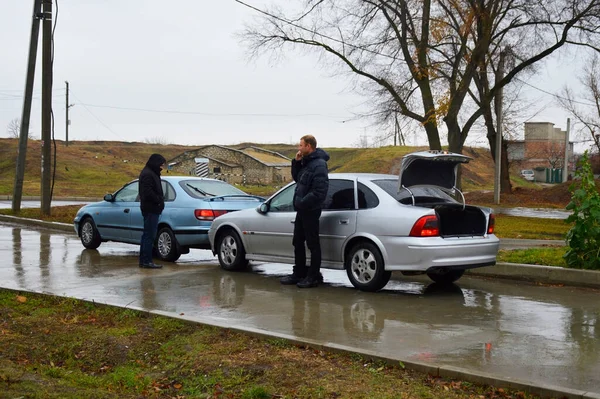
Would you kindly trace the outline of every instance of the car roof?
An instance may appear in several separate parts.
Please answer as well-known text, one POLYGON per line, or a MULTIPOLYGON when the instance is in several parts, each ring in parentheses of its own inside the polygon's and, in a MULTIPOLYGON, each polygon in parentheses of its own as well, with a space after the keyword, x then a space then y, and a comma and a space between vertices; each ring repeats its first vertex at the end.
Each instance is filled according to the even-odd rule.
POLYGON ((371 180, 390 179, 397 179, 398 177, 397 175, 389 174, 367 173, 329 173, 329 178, 348 179, 355 179, 357 178, 361 180, 366 180, 373 181, 371 180))
POLYGON ((178 182, 183 180, 187 180, 208 181, 213 181, 228 184, 228 183, 221 180, 210 178, 205 177, 189 176, 161 176, 161 179, 172 182, 178 182))

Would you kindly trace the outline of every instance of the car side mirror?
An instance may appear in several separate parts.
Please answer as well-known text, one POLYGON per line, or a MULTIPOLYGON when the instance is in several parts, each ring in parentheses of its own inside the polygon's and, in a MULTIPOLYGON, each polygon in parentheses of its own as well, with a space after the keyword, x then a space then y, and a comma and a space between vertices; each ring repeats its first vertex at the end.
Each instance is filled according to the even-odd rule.
POLYGON ((267 203, 261 203, 256 209, 258 213, 265 214, 269 211, 269 204, 267 203))
POLYGON ((104 200, 109 202, 113 202, 114 201, 114 197, 113 194, 107 194, 104 196, 104 200))

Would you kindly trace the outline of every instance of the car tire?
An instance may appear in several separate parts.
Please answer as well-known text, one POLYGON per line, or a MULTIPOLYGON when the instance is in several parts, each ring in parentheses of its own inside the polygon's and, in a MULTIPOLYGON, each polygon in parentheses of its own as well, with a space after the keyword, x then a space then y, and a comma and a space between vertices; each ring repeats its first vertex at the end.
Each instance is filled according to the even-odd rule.
POLYGON ((450 269, 438 269, 435 271, 430 271, 426 272, 427 276, 432 280, 437 283, 442 284, 451 284, 461 278, 464 273, 464 270, 450 269))
POLYGON ((92 218, 90 217, 86 217, 82 219, 79 232, 80 239, 84 247, 88 249, 96 249, 100 246, 101 242, 101 238, 99 233, 92 218))
POLYGON ((171 262, 175 262, 181 256, 181 252, 179 249, 179 245, 173 232, 169 227, 162 227, 158 232, 155 244, 155 252, 158 258, 164 261, 171 262))
POLYGON ((230 271, 238 271, 246 269, 248 262, 243 244, 238 234, 233 229, 228 229, 220 234, 218 239, 216 248, 219 262, 221 267, 225 270, 230 271))
POLYGON ((377 247, 373 243, 367 242, 361 242, 353 247, 346 260, 346 271, 349 279, 355 288, 364 291, 373 292, 381 290, 389 281, 391 276, 391 271, 386 271, 381 253, 377 247))

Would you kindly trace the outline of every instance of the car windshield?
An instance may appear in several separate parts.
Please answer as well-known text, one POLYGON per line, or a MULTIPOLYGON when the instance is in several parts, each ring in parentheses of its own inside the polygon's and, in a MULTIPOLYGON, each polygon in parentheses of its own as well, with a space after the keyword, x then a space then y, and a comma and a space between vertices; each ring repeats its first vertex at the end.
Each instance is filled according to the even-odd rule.
POLYGON ((525 174, 534 174, 533 170, 524 170, 520 173, 525 174))
POLYGON ((444 202, 457 202, 454 198, 442 189, 437 187, 427 186, 419 186, 411 187, 410 192, 405 189, 398 189, 398 180, 394 179, 387 179, 383 180, 373 180, 373 183, 380 187, 388 194, 398 201, 404 204, 412 204, 411 191, 415 197, 435 199, 437 203, 440 199, 444 202))
POLYGON ((179 183, 185 191, 192 197, 202 198, 208 196, 237 195, 247 195, 243 191, 225 182, 213 180, 186 180, 179 183))

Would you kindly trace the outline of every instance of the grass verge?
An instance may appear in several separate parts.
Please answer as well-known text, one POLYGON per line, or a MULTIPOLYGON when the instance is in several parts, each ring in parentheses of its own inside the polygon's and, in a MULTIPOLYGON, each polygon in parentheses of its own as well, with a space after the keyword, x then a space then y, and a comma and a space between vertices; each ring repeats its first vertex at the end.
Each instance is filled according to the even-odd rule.
POLYGON ((523 392, 511 392, 461 381, 442 379, 404 369, 403 365, 389 365, 368 360, 353 354, 338 354, 292 345, 283 340, 258 338, 224 329, 190 323, 131 310, 112 307, 71 299, 0 289, 0 396, 8 398, 179 398, 239 398, 243 399, 286 398, 536 398, 523 392))

